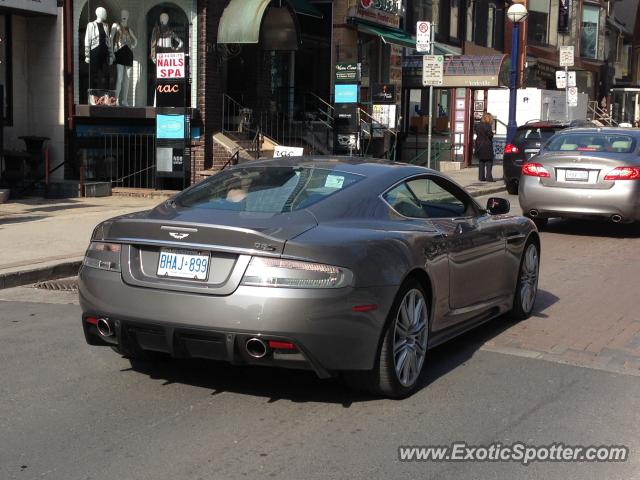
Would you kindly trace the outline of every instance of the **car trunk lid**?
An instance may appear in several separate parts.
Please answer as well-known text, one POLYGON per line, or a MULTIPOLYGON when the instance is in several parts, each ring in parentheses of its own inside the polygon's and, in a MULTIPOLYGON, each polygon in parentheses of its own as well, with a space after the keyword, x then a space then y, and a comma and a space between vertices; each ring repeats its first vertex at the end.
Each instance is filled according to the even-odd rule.
POLYGON ((611 188, 614 182, 603 180, 607 173, 618 166, 625 165, 620 153, 597 152, 597 156, 591 151, 573 151, 568 153, 552 152, 545 152, 537 157, 535 161, 543 165, 551 177, 541 178, 541 183, 546 186, 561 187, 565 188, 606 189, 611 188))

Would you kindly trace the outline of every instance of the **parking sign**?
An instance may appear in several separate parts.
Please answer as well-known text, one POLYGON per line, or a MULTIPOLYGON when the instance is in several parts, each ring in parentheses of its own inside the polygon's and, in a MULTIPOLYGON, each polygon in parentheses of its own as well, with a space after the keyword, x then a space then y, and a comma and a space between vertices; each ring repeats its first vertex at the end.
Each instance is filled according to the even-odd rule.
POLYGON ((427 21, 418 21, 416 31, 416 48, 417 52, 425 53, 429 53, 431 48, 431 23, 427 21))
POLYGON ((573 106, 574 107, 578 105, 578 91, 577 87, 569 87, 567 90, 567 101, 569 106, 573 106))

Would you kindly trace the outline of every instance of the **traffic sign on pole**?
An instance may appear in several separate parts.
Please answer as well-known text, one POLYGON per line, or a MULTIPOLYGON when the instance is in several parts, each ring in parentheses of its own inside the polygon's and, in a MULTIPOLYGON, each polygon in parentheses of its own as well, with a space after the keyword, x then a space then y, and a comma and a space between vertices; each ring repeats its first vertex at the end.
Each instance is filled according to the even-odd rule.
POLYGON ((416 29, 416 51, 422 53, 431 53, 431 23, 427 21, 418 21, 416 29))
POLYGON ((562 67, 569 67, 574 66, 574 46, 561 46, 559 50, 559 65, 562 67))
POLYGON ((578 103, 578 91, 577 87, 569 87, 567 90, 567 102, 569 106, 577 107, 578 103))
POLYGON ((440 55, 425 55, 423 58, 423 69, 422 78, 423 86, 439 86, 443 84, 444 64, 444 56, 440 55))

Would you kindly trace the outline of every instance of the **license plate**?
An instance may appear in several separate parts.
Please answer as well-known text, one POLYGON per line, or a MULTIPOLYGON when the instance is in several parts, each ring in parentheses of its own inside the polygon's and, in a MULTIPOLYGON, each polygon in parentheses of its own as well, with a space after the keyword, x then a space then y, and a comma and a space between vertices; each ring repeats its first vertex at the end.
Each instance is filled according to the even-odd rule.
POLYGON ((588 181, 589 177, 589 172, 585 170, 566 170, 565 173, 565 179, 568 181, 588 181))
POLYGON ((157 276, 162 277, 171 277, 198 280, 206 280, 208 276, 210 258, 208 254, 203 254, 202 252, 192 251, 161 250, 158 263, 157 276))

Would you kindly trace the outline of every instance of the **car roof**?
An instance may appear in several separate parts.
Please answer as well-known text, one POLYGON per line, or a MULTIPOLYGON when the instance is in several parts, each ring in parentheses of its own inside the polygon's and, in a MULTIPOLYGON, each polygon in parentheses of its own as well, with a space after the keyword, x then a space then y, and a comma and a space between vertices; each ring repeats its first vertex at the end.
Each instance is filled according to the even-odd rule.
POLYGON ((518 127, 518 130, 524 129, 535 128, 549 128, 553 127, 560 128, 565 128, 570 126, 570 124, 565 122, 555 121, 532 121, 518 127))
POLYGON ((636 137, 640 134, 640 130, 638 129, 619 127, 592 127, 580 127, 568 128, 561 133, 593 133, 595 128, 596 132, 608 133, 614 133, 618 134, 631 135, 636 137))
POLYGON ((254 167, 287 167, 298 166, 310 168, 321 168, 373 177, 392 174, 400 178, 417 173, 439 173, 424 167, 416 165, 397 162, 369 157, 335 156, 328 155, 323 156, 282 157, 278 158, 261 159, 236 165, 232 168, 254 167))

